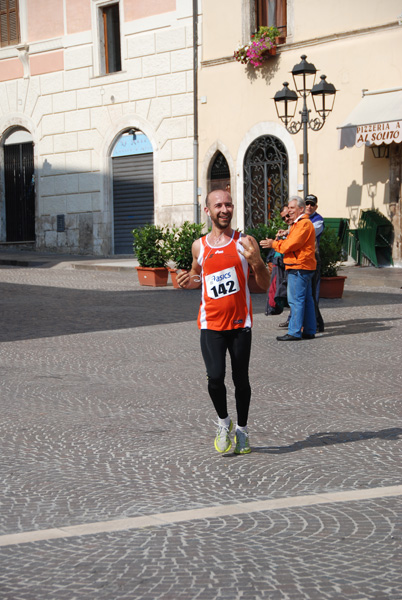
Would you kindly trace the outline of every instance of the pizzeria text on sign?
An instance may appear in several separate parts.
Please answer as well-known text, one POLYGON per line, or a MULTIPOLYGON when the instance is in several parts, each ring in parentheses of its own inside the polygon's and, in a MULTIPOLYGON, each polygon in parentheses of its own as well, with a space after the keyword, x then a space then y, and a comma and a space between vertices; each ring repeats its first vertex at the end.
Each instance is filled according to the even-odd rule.
POLYGON ((357 126, 356 137, 356 145, 360 146, 364 144, 378 144, 395 142, 397 143, 402 140, 401 131, 402 133, 402 121, 392 121, 394 122, 389 122, 367 125, 357 126))

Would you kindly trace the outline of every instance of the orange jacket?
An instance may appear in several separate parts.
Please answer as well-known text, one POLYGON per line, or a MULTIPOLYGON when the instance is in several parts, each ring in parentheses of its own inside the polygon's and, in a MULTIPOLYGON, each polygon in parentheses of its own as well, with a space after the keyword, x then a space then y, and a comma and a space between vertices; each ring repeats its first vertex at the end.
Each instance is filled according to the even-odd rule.
POLYGON ((286 239, 272 242, 272 248, 280 253, 284 254, 284 262, 286 270, 293 269, 312 270, 316 270, 315 247, 315 230, 313 225, 308 216, 304 213, 291 227, 288 235, 286 239))

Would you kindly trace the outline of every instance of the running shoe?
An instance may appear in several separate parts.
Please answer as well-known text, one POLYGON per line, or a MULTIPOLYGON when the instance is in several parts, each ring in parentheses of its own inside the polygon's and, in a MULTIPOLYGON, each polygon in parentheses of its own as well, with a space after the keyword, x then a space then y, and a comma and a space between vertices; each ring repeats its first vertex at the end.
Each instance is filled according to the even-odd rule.
POLYGON ((236 431, 235 438, 234 437, 235 441, 236 444, 234 452, 236 454, 247 454, 251 452, 251 449, 249 445, 249 438, 248 433, 242 432, 243 431, 237 429, 236 431))
POLYGON ((214 444, 216 450, 221 453, 224 453, 230 450, 232 443, 230 439, 229 434, 232 430, 233 424, 231 420, 228 428, 221 424, 218 425, 218 429, 214 444))

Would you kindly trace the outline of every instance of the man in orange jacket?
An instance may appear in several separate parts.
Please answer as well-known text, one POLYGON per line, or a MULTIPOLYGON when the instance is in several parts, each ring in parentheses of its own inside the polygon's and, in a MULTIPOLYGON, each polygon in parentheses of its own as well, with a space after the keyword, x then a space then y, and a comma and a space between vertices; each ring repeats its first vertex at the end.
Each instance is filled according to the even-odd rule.
POLYGON ((313 225, 305 211, 305 201, 297 196, 292 196, 288 203, 289 215, 293 221, 287 238, 282 240, 265 239, 259 243, 263 248, 272 248, 284 255, 284 262, 288 278, 287 289, 288 301, 291 311, 288 334, 276 337, 278 341, 296 341, 302 339, 314 339, 316 331, 316 325, 315 308, 312 293, 312 280, 316 269, 315 246, 315 230, 313 225))

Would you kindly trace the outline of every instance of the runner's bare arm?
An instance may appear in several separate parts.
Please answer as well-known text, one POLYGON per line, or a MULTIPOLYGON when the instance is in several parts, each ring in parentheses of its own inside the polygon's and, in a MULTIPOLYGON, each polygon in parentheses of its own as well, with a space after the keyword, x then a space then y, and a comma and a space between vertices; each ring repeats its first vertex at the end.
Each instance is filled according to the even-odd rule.
POLYGON ((254 237, 248 235, 241 237, 240 242, 244 249, 242 253, 249 264, 254 274, 257 285, 264 290, 268 290, 270 283, 270 274, 261 257, 260 250, 257 242, 254 237))

